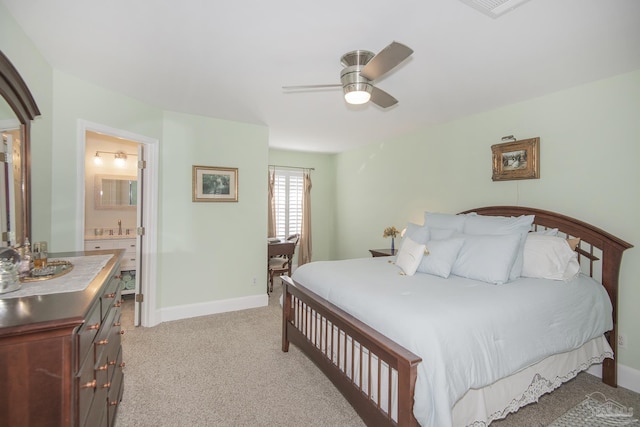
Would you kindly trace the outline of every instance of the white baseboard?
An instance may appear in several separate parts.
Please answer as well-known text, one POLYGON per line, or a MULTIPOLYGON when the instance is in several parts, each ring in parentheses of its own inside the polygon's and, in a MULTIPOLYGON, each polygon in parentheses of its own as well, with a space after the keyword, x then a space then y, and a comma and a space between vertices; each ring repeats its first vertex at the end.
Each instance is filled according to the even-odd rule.
MULTIPOLYGON (((640 393, 640 371, 630 367, 620 364, 618 364, 617 371, 617 381, 619 386, 635 392, 640 393)), ((599 378, 602 378, 602 364, 597 364, 591 366, 586 372, 599 378)))
POLYGON ((159 310, 159 314, 160 322, 172 321, 177 320, 208 315, 254 308, 263 307, 268 305, 268 296, 265 292, 264 294, 224 300, 220 300, 201 303, 184 305, 164 308, 159 310))

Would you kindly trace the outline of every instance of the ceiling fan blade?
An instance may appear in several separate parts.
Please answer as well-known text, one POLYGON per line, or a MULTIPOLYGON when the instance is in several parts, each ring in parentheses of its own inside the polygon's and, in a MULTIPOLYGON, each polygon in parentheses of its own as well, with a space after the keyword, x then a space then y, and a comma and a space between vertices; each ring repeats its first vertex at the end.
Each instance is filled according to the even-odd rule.
POLYGON ((342 87, 342 84, 321 84, 317 85, 311 85, 289 86, 283 86, 282 89, 285 90, 299 90, 312 89, 331 88, 335 88, 342 87))
POLYGON ((398 103, 398 100, 386 92, 374 86, 372 88, 370 101, 383 108, 387 108, 392 106, 398 103))
POLYGON ((371 59, 360 72, 361 75, 370 80, 376 80, 394 68, 407 58, 413 53, 412 49, 400 43, 394 41, 371 59))

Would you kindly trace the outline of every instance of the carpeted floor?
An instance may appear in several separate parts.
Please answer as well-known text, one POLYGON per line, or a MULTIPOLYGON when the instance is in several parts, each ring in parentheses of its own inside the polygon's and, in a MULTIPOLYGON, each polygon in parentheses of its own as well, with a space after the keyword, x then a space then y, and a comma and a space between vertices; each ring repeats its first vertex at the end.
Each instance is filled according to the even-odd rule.
MULTIPOLYGON (((126 365, 124 397, 118 411, 116 427, 207 426, 361 426, 365 425, 353 409, 318 368, 292 344, 288 353, 281 352, 281 313, 278 299, 281 289, 278 282, 267 307, 164 323, 152 328, 133 328, 133 302, 126 299, 123 314, 123 348, 126 365)), ((583 400, 587 394, 598 391, 624 405, 633 407, 636 415, 640 410, 640 395, 622 388, 614 389, 605 385, 597 378, 584 373, 550 394, 542 397, 538 403, 524 408, 502 420, 491 424, 496 427, 531 427, 546 426, 583 400)))

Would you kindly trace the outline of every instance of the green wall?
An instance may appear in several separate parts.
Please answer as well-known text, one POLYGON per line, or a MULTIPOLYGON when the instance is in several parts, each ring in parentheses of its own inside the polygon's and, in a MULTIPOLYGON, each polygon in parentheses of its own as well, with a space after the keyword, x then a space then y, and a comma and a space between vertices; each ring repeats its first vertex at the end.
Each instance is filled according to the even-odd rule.
POLYGON ((158 281, 160 306, 166 307, 233 298, 266 293, 266 262, 268 129, 264 127, 176 113, 165 112, 164 116, 163 145, 161 152, 160 205, 160 233, 158 281), (192 202, 192 165, 231 167, 238 168, 238 202, 192 202))
POLYGON ((37 170, 38 174, 32 174, 32 200, 38 203, 38 207, 34 206, 32 213, 32 236, 39 240, 50 240, 51 199, 51 175, 52 165, 51 158, 53 151, 52 137, 53 115, 53 71, 46 61, 12 18, 4 5, 0 4, 0 49, 9 59, 21 75, 34 97, 41 114, 31 123, 31 165, 33 170, 37 170))
POLYGON ((283 150, 269 149, 269 164, 273 165, 312 168, 311 175, 312 187, 311 194, 312 248, 312 260, 317 261, 334 259, 336 250, 335 221, 335 184, 335 155, 330 154, 310 153, 283 150))
POLYGON ((83 182, 78 157, 78 121, 83 120, 159 140, 158 236, 157 271, 157 309, 236 299, 248 296, 264 296, 266 287, 266 216, 268 145, 268 129, 264 127, 167 112, 126 96, 81 80, 51 67, 17 25, 5 8, 0 3, 0 48, 18 69, 30 88, 43 115, 32 123, 33 239, 49 241, 52 252, 76 250, 78 226, 83 210, 79 203, 79 182, 83 182), (193 164, 239 167, 239 203, 192 203, 192 173, 193 164))
POLYGON ((390 243, 381 236, 386 226, 404 227, 408 221, 422 223, 424 210, 454 213, 476 207, 491 205, 513 205, 530 206, 554 211, 575 217, 604 229, 636 246, 624 253, 620 278, 619 313, 619 331, 627 335, 628 348, 619 350, 621 364, 640 370, 640 332, 637 309, 640 305, 640 249, 640 228, 637 221, 640 208, 640 169, 637 164, 640 156, 640 70, 426 129, 386 142, 343 153, 336 157, 336 211, 337 259, 367 256, 369 248, 389 247, 390 243), (540 180, 492 182, 490 145, 502 142, 500 137, 512 134, 520 139, 541 137, 540 180))

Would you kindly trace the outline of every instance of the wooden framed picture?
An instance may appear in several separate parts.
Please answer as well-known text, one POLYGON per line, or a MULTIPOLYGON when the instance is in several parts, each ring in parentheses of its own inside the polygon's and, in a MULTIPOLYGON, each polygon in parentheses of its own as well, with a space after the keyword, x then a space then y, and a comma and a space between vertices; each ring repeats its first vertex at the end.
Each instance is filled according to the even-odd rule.
POLYGON ((193 202, 238 202, 238 168, 199 166, 193 165, 192 170, 193 202))
POLYGON ((492 145, 491 147, 493 156, 492 167, 493 171, 492 178, 493 181, 527 179, 538 179, 540 175, 539 153, 540 137, 492 145))

